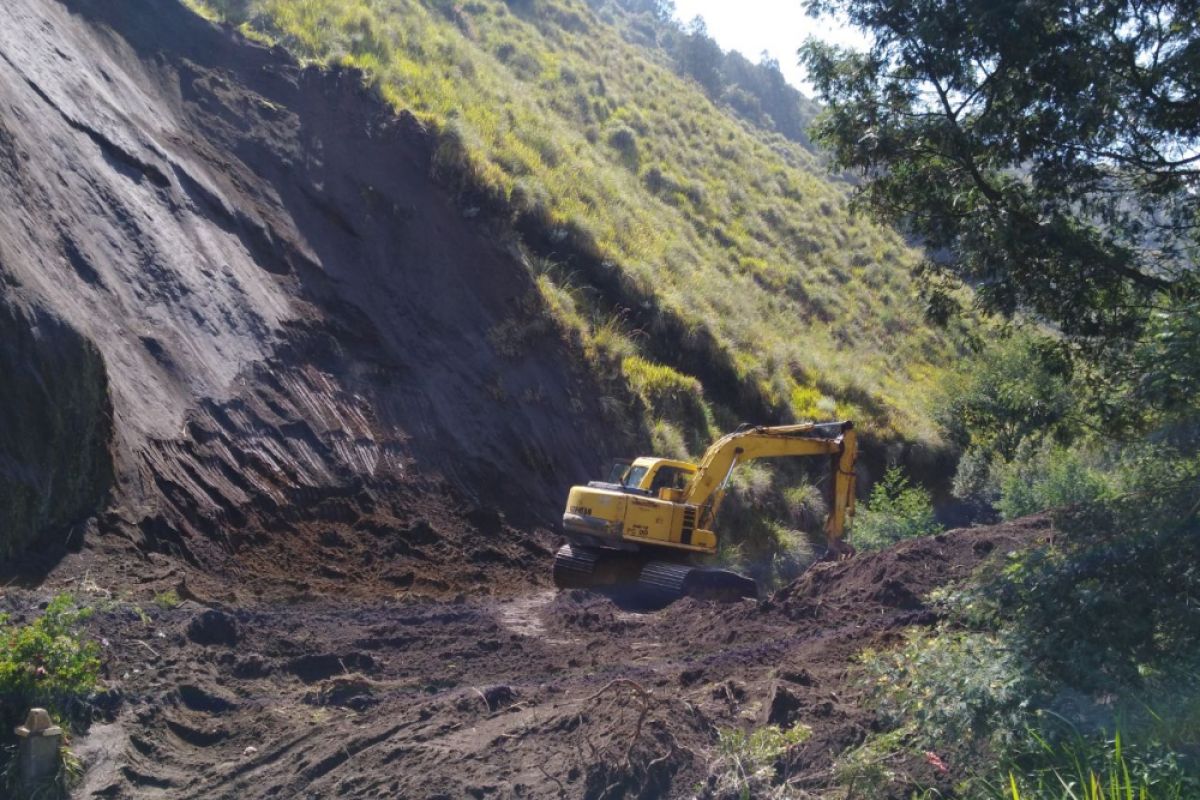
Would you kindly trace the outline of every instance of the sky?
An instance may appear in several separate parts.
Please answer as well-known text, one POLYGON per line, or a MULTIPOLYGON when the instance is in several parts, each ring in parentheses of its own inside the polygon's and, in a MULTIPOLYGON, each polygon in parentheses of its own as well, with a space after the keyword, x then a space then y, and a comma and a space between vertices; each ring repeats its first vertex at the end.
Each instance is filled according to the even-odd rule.
POLYGON ((766 50, 779 61, 781 70, 787 80, 805 93, 811 95, 811 88, 805 80, 804 71, 798 64, 796 50, 809 35, 842 45, 865 48, 867 40, 855 29, 841 25, 830 19, 812 19, 805 13, 803 0, 675 0, 677 15, 685 23, 698 14, 705 19, 709 35, 725 50, 738 50, 751 61, 758 62, 761 51, 766 50))

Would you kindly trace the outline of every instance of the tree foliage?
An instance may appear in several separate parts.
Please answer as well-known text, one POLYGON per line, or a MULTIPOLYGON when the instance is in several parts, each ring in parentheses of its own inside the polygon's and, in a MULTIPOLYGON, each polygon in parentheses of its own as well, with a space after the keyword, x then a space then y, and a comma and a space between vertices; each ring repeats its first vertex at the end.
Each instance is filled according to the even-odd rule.
POLYGON ((1011 458, 1024 440, 1048 438, 1067 443, 1078 428, 1077 388, 1068 379, 1069 365, 1063 363, 1061 353, 1049 339, 1022 331, 987 343, 977 358, 965 363, 962 370, 948 377, 938 401, 935 417, 949 438, 961 448, 979 448, 1006 459, 1011 458))
POLYGON ((1070 341, 1110 368, 1104 371, 1138 398, 1166 406, 1183 400, 1196 371, 1182 368, 1200 358, 1200 335, 1183 321, 1194 319, 1200 283, 1195 269, 1200 220, 1200 6, 1193 0, 1087 0, 1083 2, 1008 0, 810 0, 811 13, 839 13, 875 37, 869 52, 854 52, 810 40, 801 53, 827 109, 814 130, 839 165, 862 173, 859 202, 923 239, 930 254, 922 267, 930 311, 943 318, 956 311, 953 286, 969 284, 982 307, 1009 316, 1025 311, 1056 326, 1070 341), (1144 383, 1138 370, 1149 367, 1157 377, 1144 383), (1170 344, 1152 337, 1170 330, 1170 344))
POLYGON ((1200 653, 1200 614, 1194 601, 1200 589, 1200 497, 1200 458, 1147 445, 1129 454, 1110 478, 1115 485, 1101 497, 1057 517, 1056 525, 1067 534, 1065 542, 1030 550, 963 593, 961 606, 976 623, 991 613, 1010 623, 1012 634, 1032 666, 1050 678, 1078 688, 1115 691, 1177 672, 1194 677, 1200 653))
POLYGON ((941 533, 942 528, 935 516, 929 491, 919 486, 913 486, 899 467, 892 466, 872 490, 870 498, 855 520, 853 532, 854 543, 864 549, 877 549, 889 546, 904 539, 941 533))
POLYGON ((702 17, 696 16, 686 26, 677 51, 677 55, 682 71, 694 79, 711 95, 718 95, 722 87, 720 68, 724 55, 722 49, 708 34, 706 24, 702 17))

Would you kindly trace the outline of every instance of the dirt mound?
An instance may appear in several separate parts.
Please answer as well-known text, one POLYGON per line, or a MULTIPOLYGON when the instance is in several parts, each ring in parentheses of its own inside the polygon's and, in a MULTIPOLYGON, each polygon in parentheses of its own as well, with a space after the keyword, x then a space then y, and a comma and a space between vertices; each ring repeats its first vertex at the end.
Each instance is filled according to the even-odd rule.
POLYGON ((249 42, 198 17, 178 3, 13 0, 0 31, 0 271, 0 363, 8 391, 0 395, 0 500, 17 544, 42 533, 60 536, 73 523, 99 513, 100 526, 215 569, 230 539, 246 529, 253 542, 294 508, 357 518, 375 493, 413 485, 455 495, 462 510, 497 509, 524 520, 553 517, 566 486, 595 472, 613 442, 601 425, 600 392, 563 336, 548 322, 535 283, 499 229, 460 208, 432 178, 436 145, 412 116, 397 116, 352 73, 300 68, 282 52, 249 42))
POLYGON ((879 553, 864 553, 846 562, 818 564, 772 596, 766 606, 775 608, 792 619, 828 620, 835 617, 867 621, 871 616, 926 610, 924 598, 933 589, 967 577, 979 562, 996 551, 1008 552, 1026 545, 1032 538, 1049 536, 1052 526, 1049 516, 1042 515, 984 528, 957 530, 935 536, 907 541, 879 553))

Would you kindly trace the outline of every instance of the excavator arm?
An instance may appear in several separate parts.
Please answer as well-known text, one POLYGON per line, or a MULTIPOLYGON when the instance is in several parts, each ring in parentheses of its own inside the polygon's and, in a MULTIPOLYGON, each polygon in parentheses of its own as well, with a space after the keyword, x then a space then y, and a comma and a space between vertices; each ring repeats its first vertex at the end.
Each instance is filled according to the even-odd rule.
POLYGON ((831 556, 840 557, 852 554, 853 550, 843 541, 847 519, 854 515, 855 479, 854 465, 857 454, 856 436, 852 422, 743 427, 723 437, 708 448, 700 462, 697 472, 686 489, 684 501, 699 508, 699 527, 711 528, 736 465, 762 458, 819 455, 831 456, 832 482, 832 498, 825 528, 831 556))

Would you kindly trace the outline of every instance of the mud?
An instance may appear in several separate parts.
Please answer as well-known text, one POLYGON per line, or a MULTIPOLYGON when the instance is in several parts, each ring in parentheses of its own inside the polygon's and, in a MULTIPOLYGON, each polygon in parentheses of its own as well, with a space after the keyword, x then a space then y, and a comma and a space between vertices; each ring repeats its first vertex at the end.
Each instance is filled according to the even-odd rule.
MULTIPOLYGON (((820 564, 766 600, 724 605, 685 600, 655 613, 630 612, 602 596, 581 591, 558 592, 545 583, 551 553, 499 546, 515 560, 489 565, 481 578, 449 574, 433 587, 413 554, 390 554, 378 576, 344 580, 312 576, 306 593, 294 588, 295 567, 247 587, 215 576, 164 571, 153 581, 128 582, 106 554, 88 548, 63 562, 39 589, 8 591, 6 605, 27 611, 55 590, 70 589, 100 608, 88 632, 103 643, 106 693, 91 731, 75 743, 87 767, 82 797, 197 798, 336 797, 704 797, 720 730, 770 724, 811 726, 814 735, 779 761, 779 775, 799 791, 827 788, 835 757, 863 740, 876 722, 862 703, 854 658, 862 649, 892 644, 915 626, 928 626, 938 618, 925 599, 932 590, 965 579, 979 564, 1044 539, 1052 533, 1048 520, 1033 518, 999 526, 956 531, 837 564, 820 564), (161 608, 152 598, 181 583, 189 588, 178 608, 161 608), (422 576, 401 588, 387 576, 408 570, 422 576)), ((486 534, 465 524, 452 534, 483 549, 486 534)), ((511 530, 508 542, 537 541, 538 536, 511 530)), ((425 541, 426 548, 451 547, 444 541, 425 541)))

